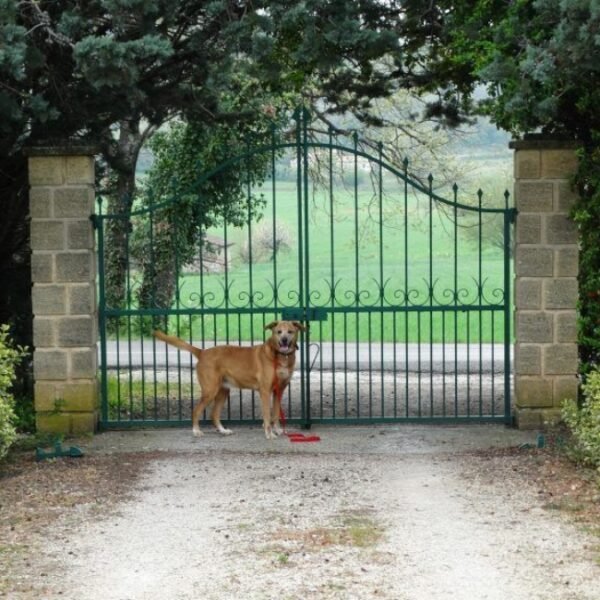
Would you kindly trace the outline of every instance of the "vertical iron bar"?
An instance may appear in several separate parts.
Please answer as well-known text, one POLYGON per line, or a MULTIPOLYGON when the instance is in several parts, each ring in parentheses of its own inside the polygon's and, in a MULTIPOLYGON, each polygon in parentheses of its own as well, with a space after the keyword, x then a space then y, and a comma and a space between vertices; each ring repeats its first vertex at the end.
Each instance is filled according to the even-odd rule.
MULTIPOLYGON (((298 109, 293 117, 296 119, 296 159, 297 179, 296 183, 297 203, 298 250, 298 307, 301 309, 306 308, 304 293, 304 247, 303 222, 303 140, 302 138, 304 109, 298 109)), ((307 352, 306 340, 308 336, 304 335, 304 343, 300 344, 300 383, 301 423, 304 424, 306 419, 306 409, 305 405, 306 395, 307 352)))
MULTIPOLYGON (((385 291, 384 280, 383 226, 383 145, 380 141, 378 147, 379 170, 378 185, 379 217, 379 271, 380 305, 380 369, 381 416, 385 418, 385 389, 384 366, 384 338, 385 334, 384 321, 384 311, 383 313, 385 291)), ((395 347, 395 338, 393 341, 395 347)))
POLYGON ((368 357, 369 365, 368 369, 369 377, 369 418, 373 417, 372 409, 373 399, 372 386, 373 388, 372 370, 373 372, 372 357, 372 342, 371 344, 372 336, 372 312, 367 312, 368 320, 368 357))
POLYGON ((495 390, 495 328, 496 312, 492 312, 491 315, 491 416, 494 417, 496 413, 495 390))
POLYGON ((277 233, 277 217, 276 194, 276 154, 275 150, 276 142, 275 125, 271 129, 271 173, 272 195, 272 223, 273 221, 272 233, 274 246, 273 259, 273 292, 274 296, 273 301, 274 305, 275 319, 277 319, 278 305, 278 261, 277 263, 278 255, 275 244, 277 233))
POLYGON ((481 417, 483 413, 483 373, 482 375, 483 359, 483 287, 482 264, 482 201, 483 193, 480 188, 478 191, 478 206, 479 210, 478 217, 478 225, 479 229, 478 242, 478 278, 479 300, 478 320, 479 328, 479 416, 481 417))
MULTIPOLYGON (((308 138, 308 126, 310 115, 306 108, 303 112, 302 143, 303 141, 303 199, 304 221, 304 286, 305 296, 302 302, 308 311, 311 302, 310 295, 310 274, 309 251, 309 169, 309 160, 308 151, 309 147, 308 138)), ((311 423, 311 400, 310 367, 310 331, 308 328, 303 336, 305 348, 306 373, 305 394, 305 412, 303 422, 303 427, 308 428, 311 423)))
POLYGON ((127 315, 127 343, 128 359, 127 363, 128 377, 128 388, 130 408, 130 414, 133 414, 133 372, 131 356, 132 356, 132 341, 133 333, 131 319, 132 298, 131 287, 130 250, 130 227, 126 227, 125 249, 126 271, 126 308, 128 312, 127 315))
MULTIPOLYGON (((360 279, 359 270, 359 225, 358 178, 358 135, 356 131, 353 135, 354 149, 354 209, 355 213, 354 217, 355 237, 355 306, 358 310, 360 304, 359 297, 360 297, 359 284, 360 279)), ((357 415, 360 415, 360 379, 358 375, 360 371, 360 313, 357 309, 355 317, 356 321, 356 332, 355 336, 356 344, 356 367, 357 371, 356 382, 356 401, 357 415)))
POLYGON ((405 416, 409 417, 409 400, 410 396, 409 381, 409 313, 408 309, 409 301, 409 282, 408 259, 408 166, 409 162, 407 157, 403 160, 404 172, 404 283, 405 287, 404 294, 405 322, 405 374, 406 378, 405 385, 405 416))
MULTIPOLYGON (((152 281, 151 290, 151 308, 156 308, 155 287, 156 283, 155 278, 155 268, 154 235, 154 197, 151 191, 149 197, 149 232, 151 272, 152 281)), ((156 338, 152 335, 152 346, 153 358, 152 362, 153 368, 153 381, 154 403, 154 414, 155 420, 158 411, 157 407, 158 397, 157 387, 158 386, 156 370, 157 366, 156 361, 156 338)), ((155 318, 153 315, 152 320, 153 329, 155 325, 155 318)), ((168 350, 165 345, 166 354, 168 357, 168 350)))
POLYGON ((509 209, 509 192, 505 191, 505 198, 504 229, 504 386, 505 390, 504 395, 504 420, 507 425, 511 423, 511 358, 510 354, 511 342, 511 323, 510 319, 511 315, 510 306, 511 290, 510 281, 510 261, 511 235, 510 226, 516 216, 515 209, 509 209))
POLYGON ((454 303, 455 307, 454 314, 454 416, 458 417, 458 398, 459 394, 458 389, 458 327, 459 312, 458 308, 459 300, 458 273, 458 212, 457 208, 458 198, 458 187, 456 183, 453 185, 454 201, 454 289, 454 303))
MULTIPOLYGON (((179 238, 180 234, 179 227, 179 218, 177 214, 173 215, 173 240, 175 247, 175 271, 174 275, 175 291, 175 307, 179 310, 181 305, 181 294, 180 273, 181 269, 179 251, 179 238)), ((181 353, 177 352, 177 371, 178 375, 177 382, 177 417, 180 422, 182 419, 182 380, 181 353)), ((176 315, 176 335, 181 338, 181 323, 179 311, 176 315)), ((165 309, 169 310, 168 305, 165 309)))
POLYGON ((333 176, 333 131, 331 127, 329 129, 329 185, 330 223, 330 270, 331 292, 331 347, 332 365, 331 370, 332 374, 332 418, 336 419, 336 379, 333 375, 336 371, 335 366, 336 316, 335 310, 336 302, 335 264, 334 209, 333 176))
POLYGON ((433 299, 434 295, 433 268, 433 177, 431 173, 428 178, 429 186, 429 306, 430 310, 429 319, 429 349, 430 371, 430 416, 433 416, 433 394, 434 390, 433 381, 433 299))
POLYGON ((101 398, 101 411, 103 426, 107 423, 109 418, 108 407, 109 403, 108 394, 107 361, 107 341, 106 304, 105 281, 104 232, 104 220, 102 216, 102 202, 99 198, 99 213, 93 223, 97 229, 98 251, 98 264, 99 300, 98 312, 99 322, 100 340, 101 378, 100 382, 101 398))

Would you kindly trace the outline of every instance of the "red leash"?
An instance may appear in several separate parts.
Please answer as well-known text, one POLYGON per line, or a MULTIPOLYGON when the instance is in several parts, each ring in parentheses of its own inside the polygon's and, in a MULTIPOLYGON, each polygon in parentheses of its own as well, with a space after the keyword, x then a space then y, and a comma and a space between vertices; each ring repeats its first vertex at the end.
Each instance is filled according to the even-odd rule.
POLYGON ((286 419, 282 404, 282 392, 277 375, 277 354, 274 354, 274 360, 273 362, 274 370, 273 391, 279 402, 279 408, 280 418, 283 429, 284 435, 286 435, 290 441, 295 443, 308 442, 316 442, 320 441, 320 437, 316 436, 307 436, 304 434, 299 432, 295 433, 290 433, 286 431, 286 419))

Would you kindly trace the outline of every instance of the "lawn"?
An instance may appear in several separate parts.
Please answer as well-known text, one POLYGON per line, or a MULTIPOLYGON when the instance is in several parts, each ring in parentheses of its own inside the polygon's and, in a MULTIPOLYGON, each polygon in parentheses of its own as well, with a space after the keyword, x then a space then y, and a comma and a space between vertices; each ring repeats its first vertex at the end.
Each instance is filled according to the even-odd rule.
MULTIPOLYGON (((169 328, 197 340, 229 341, 261 339, 265 323, 280 317, 285 307, 311 306, 322 309, 312 329, 318 329, 320 341, 334 340, 343 334, 344 340, 363 341, 456 342, 502 342, 504 338, 504 250, 497 241, 503 234, 502 214, 482 213, 432 200, 427 193, 413 189, 391 175, 374 183, 362 173, 358 185, 310 186, 306 196, 298 198, 296 181, 267 181, 251 193, 262 200, 261 219, 243 227, 224 226, 208 230, 208 235, 222 245, 220 268, 201 271, 198 265, 207 263, 199 249, 195 267, 185 269, 178 281, 179 294, 172 308, 182 311, 169 317, 169 328)), ((118 318, 122 335, 147 330, 148 317, 135 315, 118 318)), ((503 194, 498 191, 485 197, 484 207, 504 207, 503 194)), ((477 196, 464 197, 461 191, 456 200, 463 205, 476 206, 477 196)))
POLYGON ((502 249, 485 242, 484 236, 496 215, 483 215, 481 224, 482 238, 473 232, 479 230, 479 215, 434 204, 430 219, 429 200, 423 193, 396 197, 390 194, 383 196, 380 209, 378 195, 374 197, 367 186, 337 194, 332 202, 328 193, 314 192, 308 200, 308 213, 298 216, 298 201, 294 184, 279 182, 274 203, 272 193, 265 194, 264 218, 258 226, 215 230, 209 233, 233 243, 226 252, 230 267, 226 273, 185 274, 180 281, 180 307, 203 307, 207 316, 195 316, 178 321, 181 331, 194 337, 250 339, 285 306, 298 306, 300 293, 299 273, 304 273, 304 296, 310 305, 325 308, 327 319, 319 330, 323 340, 331 339, 334 331, 346 330, 351 338, 359 340, 425 340, 440 341, 451 339, 482 341, 501 340, 503 315, 484 308, 503 304, 504 257, 502 249), (260 240, 272 240, 274 232, 284 232, 289 244, 278 251, 275 258, 260 247, 260 240), (460 312, 481 305, 485 312, 460 312), (248 247, 253 247, 253 262, 247 261, 248 247), (229 308, 233 314, 228 317, 217 313, 229 308), (299 234, 298 221, 309 224, 299 234), (300 242, 308 248, 308 253, 299 253, 300 242))

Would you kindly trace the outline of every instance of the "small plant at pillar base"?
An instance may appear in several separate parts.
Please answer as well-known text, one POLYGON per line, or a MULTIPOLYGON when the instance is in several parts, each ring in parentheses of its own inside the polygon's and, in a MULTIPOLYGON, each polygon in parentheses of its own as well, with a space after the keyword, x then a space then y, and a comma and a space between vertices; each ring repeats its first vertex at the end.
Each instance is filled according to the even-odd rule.
POLYGON ((562 413, 563 418, 572 435, 572 439, 567 451, 572 458, 582 464, 600 470, 600 370, 594 370, 587 375, 586 382, 582 385, 583 401, 580 407, 574 400, 569 400, 564 403, 562 413))

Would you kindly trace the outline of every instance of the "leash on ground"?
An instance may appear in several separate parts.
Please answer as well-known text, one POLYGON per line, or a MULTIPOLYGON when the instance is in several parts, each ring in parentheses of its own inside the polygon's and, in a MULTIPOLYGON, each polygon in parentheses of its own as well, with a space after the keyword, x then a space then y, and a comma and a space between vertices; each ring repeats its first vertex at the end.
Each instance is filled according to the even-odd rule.
POLYGON ((315 442, 320 441, 320 437, 313 435, 308 436, 300 432, 288 432, 287 430, 285 414, 282 405, 282 391, 279 384, 279 380, 277 376, 277 355, 275 355, 273 362, 274 372, 273 387, 273 391, 278 401, 279 405, 280 418, 283 429, 283 433, 292 443, 315 442))

